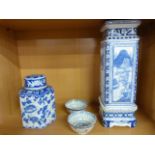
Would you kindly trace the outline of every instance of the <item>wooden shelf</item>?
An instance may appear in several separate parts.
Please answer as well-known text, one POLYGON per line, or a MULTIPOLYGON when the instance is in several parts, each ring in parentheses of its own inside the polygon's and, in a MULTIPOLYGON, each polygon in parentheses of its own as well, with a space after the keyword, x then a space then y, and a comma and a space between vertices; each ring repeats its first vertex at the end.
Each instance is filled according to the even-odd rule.
POLYGON ((29 19, 13 20, 9 20, 1 19, 0 21, 0 25, 5 27, 9 29, 11 29, 17 32, 18 31, 22 31, 39 30, 56 30, 77 29, 100 29, 104 22, 104 20, 100 19, 84 19, 86 20, 80 19, 45 19, 37 19, 33 20, 29 19))
POLYGON ((138 122, 137 127, 133 129, 126 127, 122 127, 104 128, 100 121, 98 109, 98 104, 95 104, 99 95, 100 89, 100 43, 102 35, 100 29, 105 20, 99 19, 101 20, 0 20, 0 68, 1 72, 0 81, 0 96, 1 100, 0 105, 0 134, 75 134, 70 128, 67 122, 67 116, 68 114, 64 108, 64 102, 71 98, 82 98, 93 104, 89 106, 88 111, 92 111, 99 117, 95 127, 90 134, 155 134, 155 127, 154 123, 150 118, 155 121, 155 63, 154 59, 155 55, 155 20, 142 20, 142 23, 139 29, 140 41, 139 69, 137 93, 137 105, 140 110, 136 112, 138 122), (55 123, 48 126, 47 128, 39 130, 23 129, 22 124, 19 106, 19 91, 23 85, 23 80, 25 76, 30 74, 45 74, 49 85, 53 86, 56 95, 57 105, 57 119, 55 123), (144 110, 148 117, 147 118, 142 110, 144 110))
MULTIPOLYGON (((70 128, 68 122, 67 124, 67 119, 68 113, 61 102, 61 104, 58 103, 57 106, 57 119, 55 123, 51 124, 45 128, 43 129, 26 129, 22 127, 21 116, 20 118, 20 114, 18 111, 17 115, 10 117, 7 118, 4 123, 0 125, 0 134, 7 134, 34 135, 76 135, 70 128)), ((155 124, 149 119, 141 112, 138 111, 136 114, 137 120, 138 122, 136 128, 122 127, 104 128, 101 123, 101 120, 99 116, 97 108, 98 106, 98 104, 94 104, 94 106, 90 105, 89 106, 87 110, 92 112, 96 114, 97 118, 97 122, 94 128, 89 134, 92 135, 146 135, 155 134, 155 124)))

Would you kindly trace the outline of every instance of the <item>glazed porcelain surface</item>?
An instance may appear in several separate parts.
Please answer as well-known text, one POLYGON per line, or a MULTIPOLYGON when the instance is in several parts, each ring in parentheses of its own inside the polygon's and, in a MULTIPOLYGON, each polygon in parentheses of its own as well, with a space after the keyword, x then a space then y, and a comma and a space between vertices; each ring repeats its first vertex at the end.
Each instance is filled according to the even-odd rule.
POLYGON ((96 122, 96 116, 92 113, 84 111, 78 111, 80 112, 75 112, 70 114, 68 117, 68 122, 72 130, 79 134, 86 134, 91 131, 94 127, 96 122))
POLYGON ((65 106, 69 112, 74 112, 84 110, 86 109, 87 105, 86 101, 77 99, 73 99, 68 101, 65 103, 65 106))
POLYGON ((22 116, 22 119, 23 127, 28 128, 43 128, 55 121, 56 117, 55 97, 53 88, 49 86, 47 86, 46 81, 46 77, 43 75, 31 75, 26 77, 25 78, 25 83, 24 88, 21 89, 20 94, 20 104, 22 116))
POLYGON ((103 113, 102 117, 105 127, 120 126, 127 126, 134 127, 136 124, 136 120, 134 116, 134 113, 137 108, 135 102, 136 98, 137 76, 138 52, 138 48, 139 38, 137 35, 137 28, 141 21, 131 20, 124 20, 120 21, 114 20, 116 21, 107 21, 103 29, 104 31, 104 39, 101 44, 101 87, 100 108, 103 113), (126 111, 123 111, 124 107, 126 108, 126 111))

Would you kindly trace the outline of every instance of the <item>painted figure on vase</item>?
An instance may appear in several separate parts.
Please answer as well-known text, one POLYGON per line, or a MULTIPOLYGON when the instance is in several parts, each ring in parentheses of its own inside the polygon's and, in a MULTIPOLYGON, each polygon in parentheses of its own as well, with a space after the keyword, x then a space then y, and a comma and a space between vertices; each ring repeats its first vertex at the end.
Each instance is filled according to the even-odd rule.
POLYGON ((114 60, 113 75, 113 101, 116 102, 130 102, 131 96, 131 92, 132 92, 131 88, 132 80, 132 58, 129 54, 127 50, 122 50, 115 56, 114 60))

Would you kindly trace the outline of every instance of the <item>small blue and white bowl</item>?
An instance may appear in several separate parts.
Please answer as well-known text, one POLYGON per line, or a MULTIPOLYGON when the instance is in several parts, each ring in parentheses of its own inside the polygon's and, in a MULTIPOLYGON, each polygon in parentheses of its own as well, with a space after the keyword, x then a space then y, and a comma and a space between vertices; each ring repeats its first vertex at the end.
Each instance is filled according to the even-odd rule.
POLYGON ((72 130, 79 134, 84 135, 82 134, 87 134, 89 132, 94 128, 96 121, 97 120, 95 115, 93 113, 85 111, 78 111, 80 112, 75 112, 71 113, 68 117, 68 120, 67 120, 72 130))
POLYGON ((65 106, 68 112, 72 113, 73 112, 81 111, 86 109, 87 105, 86 101, 77 99, 73 99, 68 101, 65 103, 65 106))

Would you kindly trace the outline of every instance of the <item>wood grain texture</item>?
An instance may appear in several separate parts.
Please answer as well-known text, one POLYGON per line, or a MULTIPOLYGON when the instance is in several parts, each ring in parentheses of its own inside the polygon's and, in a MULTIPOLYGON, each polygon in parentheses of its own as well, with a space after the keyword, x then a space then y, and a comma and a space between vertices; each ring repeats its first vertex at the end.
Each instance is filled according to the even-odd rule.
POLYGON ((20 41, 20 39, 24 40, 41 39, 49 39, 54 38, 52 39, 62 38, 60 39, 65 38, 63 39, 72 38, 101 38, 102 36, 100 32, 100 29, 75 29, 71 28, 73 29, 62 30, 64 29, 48 30, 35 30, 31 31, 33 30, 27 31, 20 31, 16 32, 16 37, 17 41, 19 39, 20 41))
MULTIPOLYGON (((20 114, 17 115, 17 114, 12 117, 8 117, 5 122, 5 123, 0 125, 0 134, 4 134, 4 135, 8 134, 21 135, 77 135, 77 133, 73 132, 68 123, 67 122, 68 113, 64 107, 64 103, 58 103, 57 101, 57 117, 56 122, 55 122, 52 124, 43 129, 26 129, 22 127, 22 124, 20 114)), ((88 134, 93 135, 151 135, 155 134, 155 124, 150 119, 145 116, 143 112, 138 111, 136 114, 137 120, 137 125, 135 128, 123 127, 104 128, 102 125, 101 120, 99 116, 98 109, 98 103, 94 102, 88 106, 87 110, 93 112, 97 117, 97 121, 95 126, 91 132, 88 134)))
POLYGON ((26 75, 33 74, 45 74, 47 77, 48 84, 53 86, 56 92, 56 97, 58 102, 64 102, 71 98, 83 98, 91 102, 98 99, 99 93, 99 70, 100 66, 99 61, 100 40, 93 38, 87 38, 79 39, 76 38, 72 39, 46 39, 18 40, 18 48, 20 61, 22 80, 26 75))
POLYGON ((23 19, 17 20, 19 19, 14 20, 8 19, 1 19, 0 21, 0 25, 13 30, 17 32, 18 31, 25 31, 44 30, 59 30, 64 29, 62 30, 77 29, 100 29, 100 28, 104 22, 104 20, 100 19, 32 19, 23 19))
POLYGON ((14 38, 14 36, 13 32, 5 30, 6 29, 0 28, 0 119, 2 119, 2 120, 7 116, 16 113, 16 110, 19 109, 18 98, 18 93, 19 89, 21 86, 21 79, 18 56, 17 50, 16 41, 14 38))
POLYGON ((141 55, 140 60, 139 70, 138 93, 137 102, 138 100, 139 105, 149 117, 155 121, 155 51, 155 33, 154 28, 149 27, 151 28, 149 29, 145 29, 143 30, 143 34, 141 38, 140 51, 141 55))

